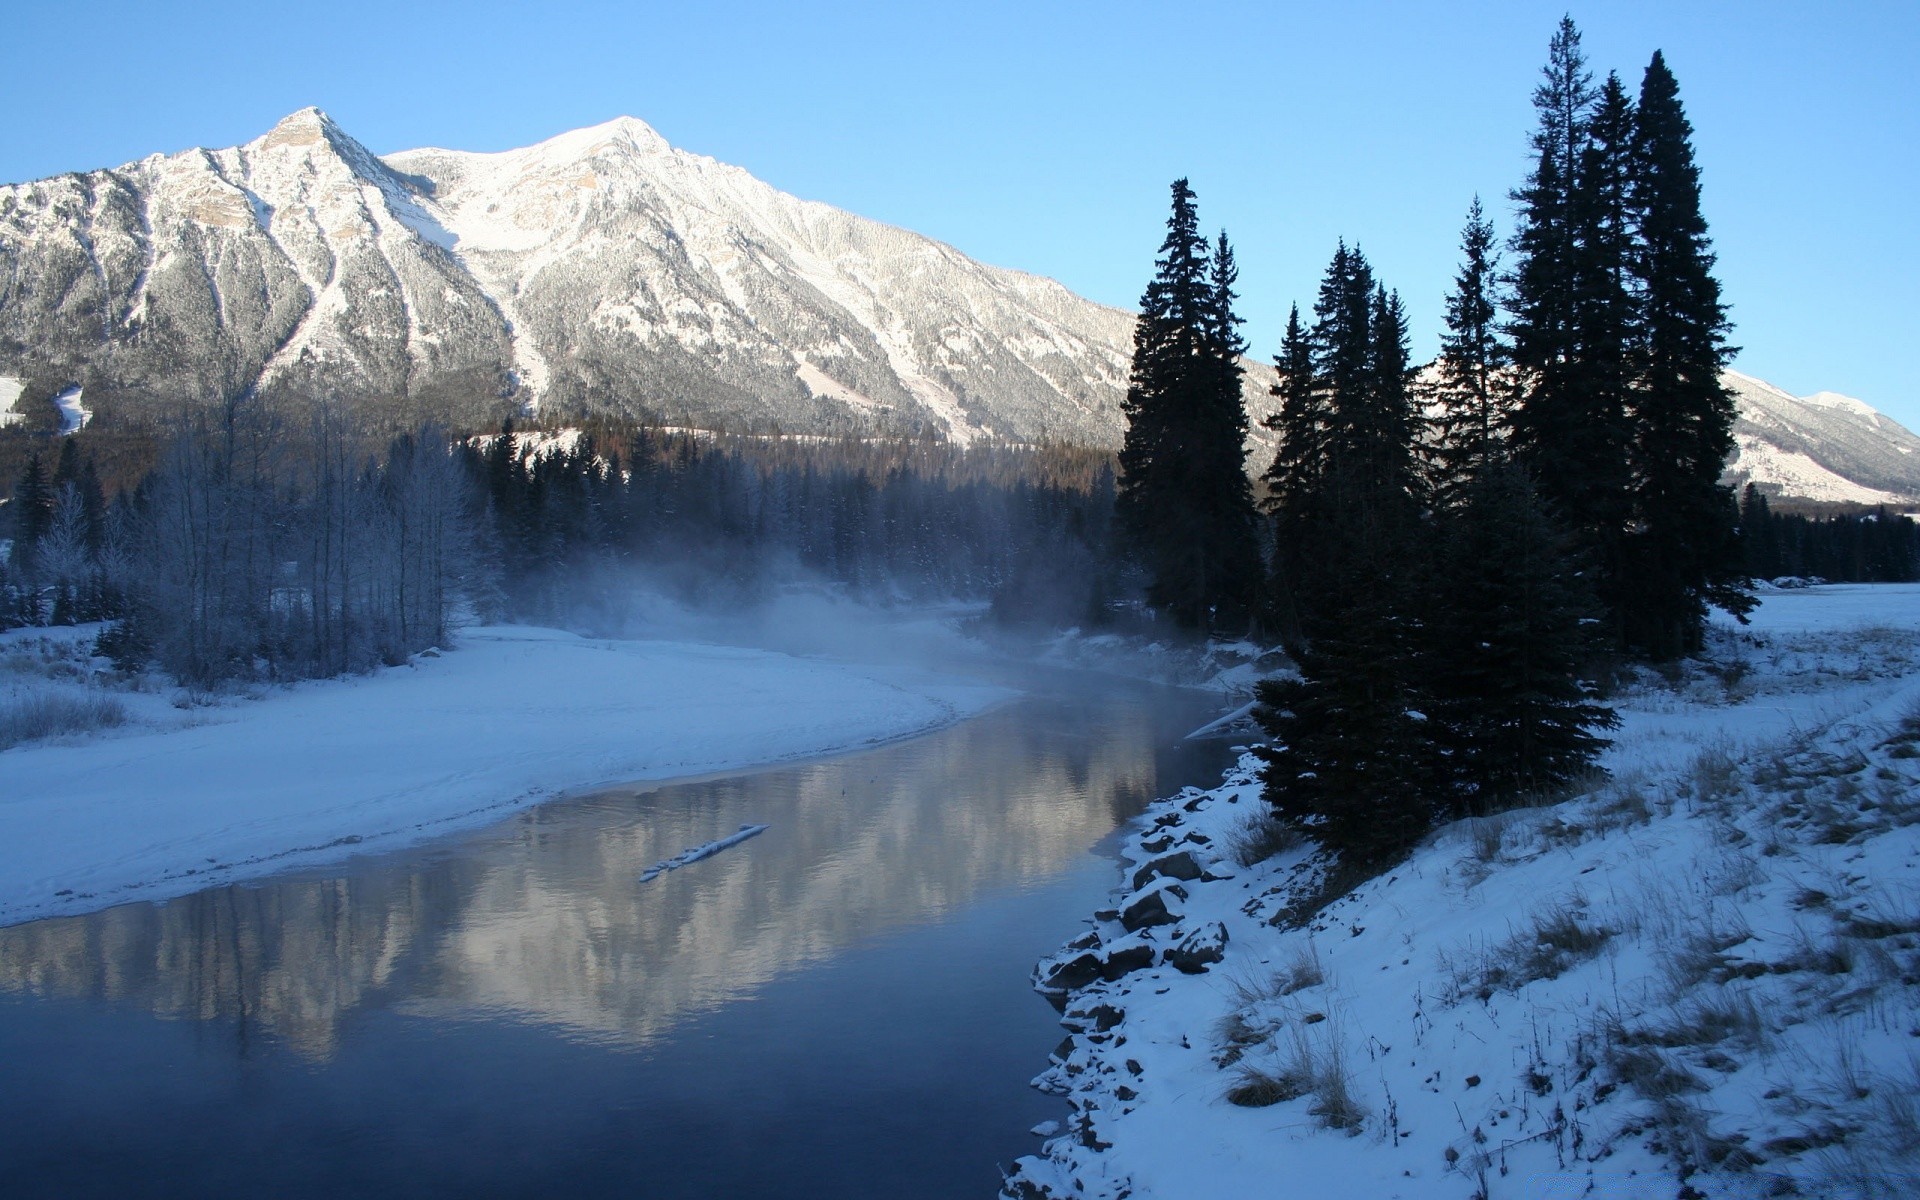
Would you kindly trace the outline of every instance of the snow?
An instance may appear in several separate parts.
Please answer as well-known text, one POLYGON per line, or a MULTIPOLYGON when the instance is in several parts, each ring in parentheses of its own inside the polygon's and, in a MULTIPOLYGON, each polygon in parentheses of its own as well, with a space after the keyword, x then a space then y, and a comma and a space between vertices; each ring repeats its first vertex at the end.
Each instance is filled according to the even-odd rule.
POLYGON ((1749 434, 1736 434, 1736 454, 1727 466, 1728 473, 1763 485, 1774 485, 1786 496, 1821 502, 1869 504, 1896 504, 1908 501, 1911 496, 1868 487, 1854 482, 1820 464, 1806 454, 1781 448, 1749 434))
POLYGON ((69 435, 75 433, 84 428, 92 418, 92 411, 82 405, 83 388, 75 384, 63 390, 55 396, 54 402, 60 413, 62 424, 61 435, 69 435))
MULTIPOLYGON (((125 730, 73 741, 22 745, 0 754, 0 924, 170 896, 474 826, 562 794, 618 782, 699 775, 850 750, 950 723, 1004 699, 1005 690, 904 668, 800 658, 776 652, 679 641, 596 640, 539 628, 506 626, 466 630, 459 649, 359 678, 308 683, 206 707, 172 708, 162 695, 123 694, 134 720, 125 730)), ((17 630, 0 637, 0 648, 19 652, 50 631, 17 630)), ((61 676, 29 687, 80 689, 70 665, 61 676)))
POLYGON ((0 376, 0 429, 24 420, 24 416, 15 410, 15 406, 24 388, 24 381, 16 377, 0 376))
POLYGON ((1628 684, 1615 699, 1625 721, 1606 760, 1614 779, 1564 802, 1440 828, 1403 864, 1314 910, 1305 907, 1327 866, 1305 845, 1243 867, 1231 850, 1265 806, 1251 755, 1212 791, 1189 790, 1153 804, 1123 846, 1129 873, 1187 854, 1208 874, 1185 883, 1179 923, 1125 933, 1114 905, 1037 973, 1147 947, 1147 965, 1060 992, 1069 1037, 1035 1085, 1066 1096, 1072 1116, 1008 1181, 1016 1197, 1370 1196, 1805 1195, 1866 1198, 1920 1193, 1920 1162, 1910 1114, 1920 1071, 1920 584, 1770 591, 1750 626, 1717 625, 1710 658, 1628 684), (1217 923, 1227 934, 1222 961, 1184 975, 1162 953, 1217 923), (1228 1102, 1229 1090, 1262 1079, 1269 1085, 1262 1107, 1228 1102))

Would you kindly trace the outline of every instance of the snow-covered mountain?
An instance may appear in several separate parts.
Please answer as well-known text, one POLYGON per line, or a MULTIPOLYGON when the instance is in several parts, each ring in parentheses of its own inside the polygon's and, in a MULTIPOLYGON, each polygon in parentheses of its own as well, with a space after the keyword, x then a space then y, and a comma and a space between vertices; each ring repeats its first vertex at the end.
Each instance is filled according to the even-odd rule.
POLYGON ((123 168, 0 188, 0 372, 43 388, 81 382, 102 418, 247 390, 327 391, 470 420, 486 409, 640 413, 687 423, 832 432, 846 430, 1108 443, 1119 428, 1132 316, 1082 300, 1051 280, 978 264, 939 242, 783 194, 740 170, 673 148, 642 122, 625 118, 503 154, 421 150, 378 159, 316 109, 301 110, 243 147, 153 157, 123 168))
POLYGON ((1756 482, 1765 491, 1808 500, 1873 504, 1911 503, 1920 496, 1920 437, 1861 401, 1827 391, 1799 399, 1772 385, 1734 371, 1722 377, 1737 399, 1736 454, 1727 471, 1735 483, 1756 482))
MULTIPOLYGON (((977 263, 943 243, 782 193, 739 169, 672 147, 646 124, 627 117, 501 154, 425 149, 377 157, 311 107, 241 147, 154 156, 120 168, 0 187, 0 396, 18 419, 71 391, 107 426, 132 424, 240 394, 339 396, 388 423, 436 417, 471 427, 529 408, 558 417, 612 412, 692 425, 1119 445, 1133 315, 1080 298, 1051 280, 977 263)), ((1742 414, 1739 476, 1819 499, 1920 498, 1920 439, 1859 403, 1820 396, 1802 401, 1737 375, 1742 414)), ((1270 410, 1267 367, 1250 370, 1246 393, 1255 422, 1270 410)))

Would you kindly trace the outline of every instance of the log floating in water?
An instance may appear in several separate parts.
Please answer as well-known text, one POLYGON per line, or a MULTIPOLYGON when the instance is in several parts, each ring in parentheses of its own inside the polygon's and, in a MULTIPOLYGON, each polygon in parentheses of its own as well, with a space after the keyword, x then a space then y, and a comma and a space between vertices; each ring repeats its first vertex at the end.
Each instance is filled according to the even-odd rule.
POLYGON ((766 824, 743 824, 737 832, 689 849, 672 858, 656 863, 641 874, 640 883, 649 882, 660 875, 706 858, 755 836, 771 827, 766 824))

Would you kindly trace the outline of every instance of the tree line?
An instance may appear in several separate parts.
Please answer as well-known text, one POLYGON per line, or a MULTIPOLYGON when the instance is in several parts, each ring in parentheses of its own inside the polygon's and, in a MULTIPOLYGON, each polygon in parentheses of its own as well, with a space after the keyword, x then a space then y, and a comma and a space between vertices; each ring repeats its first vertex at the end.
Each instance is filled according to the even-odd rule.
POLYGON ((341 411, 321 404, 300 421, 245 398, 185 419, 139 484, 107 499, 80 434, 63 440, 53 471, 32 454, 11 496, 11 552, 0 556, 0 627, 106 621, 100 648, 129 669, 153 665, 196 687, 234 679, 294 679, 359 671, 444 643, 455 620, 534 619, 618 629, 634 622, 640 593, 707 607, 753 601, 789 579, 827 582, 868 600, 986 600, 1002 620, 1068 625, 1103 620, 1118 589, 1110 548, 1115 476, 1109 454, 1076 448, 993 445, 966 449, 928 440, 748 436, 656 428, 602 418, 583 428, 456 436, 431 425, 381 444, 358 432, 341 411))
POLYGON ((371 452, 338 411, 320 405, 298 426, 246 396, 185 418, 141 483, 107 501, 78 437, 65 440, 50 479, 36 453, 13 494, 13 546, 0 570, 0 626, 107 621, 99 649, 125 667, 159 666, 185 684, 204 687, 229 679, 309 677, 362 670, 445 641, 450 611, 473 572, 472 511, 445 433, 430 426, 371 452))
POLYGON ((1404 306, 1356 245, 1338 244, 1309 313, 1292 310, 1276 357, 1279 445, 1256 503, 1237 467, 1241 439, 1231 246, 1201 237, 1192 188, 1181 179, 1136 336, 1119 494, 1125 542, 1149 577, 1148 596, 1194 629, 1264 626, 1285 641, 1300 677, 1261 685, 1267 793, 1277 810, 1361 859, 1387 858, 1409 847, 1437 817, 1482 810, 1560 785, 1590 768, 1614 719, 1583 681, 1609 660, 1673 658, 1702 648, 1709 607, 1743 616, 1753 605, 1734 496, 1719 480, 1732 443, 1733 402, 1718 381, 1730 352, 1686 116, 1672 74, 1656 51, 1633 98, 1616 74, 1595 87, 1571 19, 1557 28, 1535 101, 1532 170, 1518 189, 1510 266, 1477 198, 1469 209, 1439 360, 1419 374, 1410 366, 1404 306))
POLYGON ((1831 582, 1912 582, 1920 579, 1920 522, 1881 506, 1869 512, 1817 514, 1773 511, 1763 492, 1750 483, 1742 494, 1740 528, 1746 568, 1755 578, 1774 579, 1785 577, 1816 578, 1831 582))

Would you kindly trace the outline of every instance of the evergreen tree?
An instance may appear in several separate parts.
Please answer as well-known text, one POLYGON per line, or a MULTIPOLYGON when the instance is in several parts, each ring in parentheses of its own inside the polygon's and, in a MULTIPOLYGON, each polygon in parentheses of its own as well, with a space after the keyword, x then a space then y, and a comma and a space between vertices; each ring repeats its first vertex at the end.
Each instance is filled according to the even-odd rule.
MULTIPOLYGON (((1580 46, 1580 36, 1570 17, 1563 17, 1549 48, 1549 60, 1532 98, 1539 122, 1530 140, 1535 162, 1526 184, 1511 195, 1521 208, 1512 246, 1517 260, 1510 286, 1513 362, 1524 375, 1531 417, 1549 417, 1573 354, 1574 302, 1572 283, 1575 240, 1572 213, 1577 176, 1595 94, 1580 46)), ((1535 431, 1529 419, 1518 424, 1524 440, 1545 440, 1549 430, 1535 431)))
POLYGON ((1287 647, 1297 647, 1303 637, 1297 592, 1306 572, 1305 549, 1312 522, 1310 506, 1323 486, 1326 453, 1325 440, 1328 424, 1324 390, 1317 385, 1312 348, 1295 304, 1290 311, 1281 349, 1275 360, 1278 378, 1271 391, 1280 401, 1277 411, 1266 419, 1266 426, 1280 434, 1274 461, 1262 477, 1267 489, 1265 507, 1273 522, 1273 549, 1265 610, 1267 619, 1287 647))
POLYGON ((1461 239, 1462 264, 1444 308, 1447 331, 1443 336, 1431 394, 1436 408, 1431 450, 1430 486, 1439 508, 1457 507, 1465 483, 1504 456, 1511 418, 1511 389, 1503 374, 1510 352, 1498 329, 1497 280, 1498 264, 1494 230, 1475 197, 1461 239))
POLYGON ((1382 861, 1406 849, 1430 825, 1430 743, 1420 716, 1420 596, 1424 560, 1412 447, 1414 429, 1404 312, 1398 298, 1377 282, 1362 252, 1342 242, 1322 281, 1312 329, 1303 336, 1293 320, 1281 358, 1283 443, 1270 472, 1276 508, 1276 608, 1295 616, 1298 635, 1288 641, 1301 678, 1261 686, 1257 717, 1273 739, 1266 756, 1266 794, 1279 813, 1303 823, 1324 843, 1360 861, 1382 861))
POLYGON ((1347 449, 1370 491, 1394 502, 1420 498, 1422 490, 1416 464, 1414 447, 1417 424, 1414 410, 1406 315, 1398 293, 1377 284, 1369 308, 1367 386, 1353 415, 1342 422, 1347 430, 1347 449))
POLYGON ((1525 472, 1506 464, 1482 468, 1464 487, 1461 506, 1447 521, 1433 586, 1424 676, 1428 679, 1430 734, 1437 746, 1442 788, 1450 816, 1484 813, 1588 772, 1606 742, 1592 731, 1615 727, 1618 718, 1591 699, 1577 677, 1594 650, 1587 627, 1595 602, 1583 579, 1568 568, 1563 541, 1538 502, 1525 472))
POLYGON ((1640 652, 1661 660, 1701 648, 1709 604, 1743 617, 1752 607, 1737 531, 1738 517, 1731 489, 1719 481, 1733 444, 1734 401, 1719 380, 1729 355, 1726 312, 1712 270, 1714 259, 1701 210, 1699 173, 1691 146, 1691 128, 1662 55, 1656 51, 1645 73, 1637 111, 1632 198, 1640 226, 1634 264, 1641 305, 1641 373, 1633 404, 1634 506, 1639 520, 1628 550, 1630 578, 1622 593, 1626 642, 1640 652))
POLYGON ((13 532, 14 544, 11 560, 17 574, 31 575, 37 546, 52 526, 55 508, 54 493, 38 451, 29 452, 26 467, 14 490, 11 506, 14 528, 13 532))
POLYGON ((1148 574, 1148 601, 1187 628, 1208 628, 1244 615, 1258 579, 1258 560, 1251 492, 1242 468, 1245 420, 1239 392, 1239 338, 1232 310, 1234 272, 1229 251, 1218 264, 1198 232, 1193 192, 1183 178, 1172 186, 1172 208, 1155 275, 1142 298, 1128 393, 1123 405, 1129 424, 1120 456, 1118 515, 1129 546, 1148 574))
POLYGON ((1419 545, 1395 512, 1360 503, 1361 481, 1336 467, 1329 481, 1328 511, 1353 551, 1316 562, 1303 643, 1293 650, 1299 678, 1263 681, 1256 688, 1256 717, 1270 738, 1261 751, 1265 796, 1277 813, 1298 823, 1328 847, 1365 863, 1385 862, 1409 848, 1431 826, 1431 748, 1416 689, 1420 635, 1406 600, 1419 591, 1419 545))
POLYGON ((1277 411, 1266 419, 1266 426, 1280 434, 1276 457, 1263 478, 1268 487, 1267 510, 1280 515, 1299 511, 1317 488, 1325 458, 1324 440, 1327 427, 1325 396, 1316 381, 1312 350, 1295 304, 1291 309, 1280 352, 1274 359, 1278 378, 1270 393, 1280 401, 1277 411))

